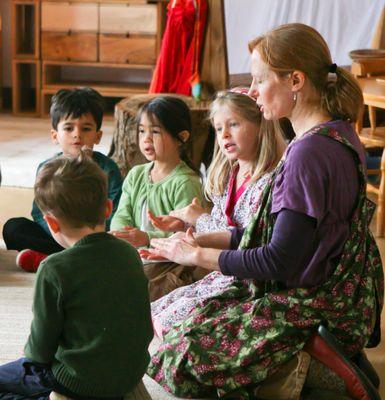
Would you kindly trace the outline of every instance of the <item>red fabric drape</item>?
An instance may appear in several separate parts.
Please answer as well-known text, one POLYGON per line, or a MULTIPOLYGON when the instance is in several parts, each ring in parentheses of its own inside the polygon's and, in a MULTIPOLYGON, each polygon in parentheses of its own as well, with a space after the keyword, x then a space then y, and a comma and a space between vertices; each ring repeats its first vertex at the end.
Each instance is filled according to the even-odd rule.
POLYGON ((202 48, 204 31, 206 22, 207 8, 207 0, 171 0, 168 5, 168 17, 165 32, 163 38, 160 52, 149 90, 150 93, 177 93, 187 95, 191 95, 191 84, 199 84, 199 61, 202 48))

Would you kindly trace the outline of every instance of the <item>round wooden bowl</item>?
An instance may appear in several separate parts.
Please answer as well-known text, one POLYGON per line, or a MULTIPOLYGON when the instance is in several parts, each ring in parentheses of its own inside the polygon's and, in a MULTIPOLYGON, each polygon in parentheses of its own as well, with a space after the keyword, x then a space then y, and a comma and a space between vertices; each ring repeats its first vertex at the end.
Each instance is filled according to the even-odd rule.
POLYGON ((383 49, 356 49, 358 50, 353 50, 349 52, 349 54, 350 58, 354 61, 366 60, 371 59, 385 59, 385 50, 383 49))

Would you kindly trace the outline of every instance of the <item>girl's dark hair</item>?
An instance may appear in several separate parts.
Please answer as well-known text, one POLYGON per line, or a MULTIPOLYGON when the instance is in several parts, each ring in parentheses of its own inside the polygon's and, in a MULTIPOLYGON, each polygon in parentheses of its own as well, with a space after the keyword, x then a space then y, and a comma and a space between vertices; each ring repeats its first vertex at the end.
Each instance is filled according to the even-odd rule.
POLYGON ((192 169, 199 174, 199 170, 195 167, 187 153, 187 148, 191 138, 192 131, 190 111, 186 103, 182 100, 176 97, 170 96, 158 96, 145 103, 140 109, 137 115, 137 128, 138 130, 142 114, 144 113, 150 118, 155 117, 164 130, 168 132, 173 138, 180 142, 180 158, 192 169), (184 143, 179 134, 183 131, 188 131, 190 135, 184 143))
POLYGON ((90 113, 93 117, 98 131, 100 130, 102 123, 105 104, 103 97, 95 90, 89 87, 82 87, 84 88, 66 89, 61 89, 52 97, 50 111, 51 122, 54 129, 57 130, 58 123, 63 119, 70 117, 76 118, 80 118, 82 115, 90 113))

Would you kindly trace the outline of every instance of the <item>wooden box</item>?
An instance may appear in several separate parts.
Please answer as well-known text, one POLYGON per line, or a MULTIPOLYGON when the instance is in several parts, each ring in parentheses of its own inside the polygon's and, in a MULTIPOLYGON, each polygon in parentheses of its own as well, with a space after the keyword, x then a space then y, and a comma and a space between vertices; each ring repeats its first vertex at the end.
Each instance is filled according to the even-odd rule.
POLYGON ((12 4, 12 20, 11 29, 12 27, 11 37, 13 57, 32 59, 39 59, 39 25, 40 21, 39 2, 32 0, 30 1, 14 1, 12 4))
POLYGON ((127 4, 123 5, 119 4, 100 4, 100 25, 99 29, 100 33, 138 33, 152 35, 156 35, 157 29, 157 8, 156 4, 127 4))
POLYGON ((156 58, 156 36, 134 35, 102 34, 99 36, 99 59, 101 62, 112 63, 143 64, 155 64, 156 58))
POLYGON ((76 31, 98 32, 98 4, 94 3, 71 3, 69 2, 61 3, 43 2, 41 6, 41 31, 57 31, 61 32, 72 31, 76 31))
POLYGON ((41 43, 42 59, 47 60, 82 61, 97 61, 97 33, 82 33, 78 32, 74 33, 69 32, 65 33, 57 32, 41 32, 41 43))

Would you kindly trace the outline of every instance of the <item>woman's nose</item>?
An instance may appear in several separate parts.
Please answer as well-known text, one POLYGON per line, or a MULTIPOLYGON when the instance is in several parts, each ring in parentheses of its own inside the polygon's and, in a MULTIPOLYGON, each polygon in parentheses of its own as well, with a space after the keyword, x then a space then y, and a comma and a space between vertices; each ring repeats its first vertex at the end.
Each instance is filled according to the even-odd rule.
POLYGON ((248 94, 251 97, 256 100, 257 100, 257 99, 259 95, 259 93, 254 82, 254 79, 249 89, 248 94))

